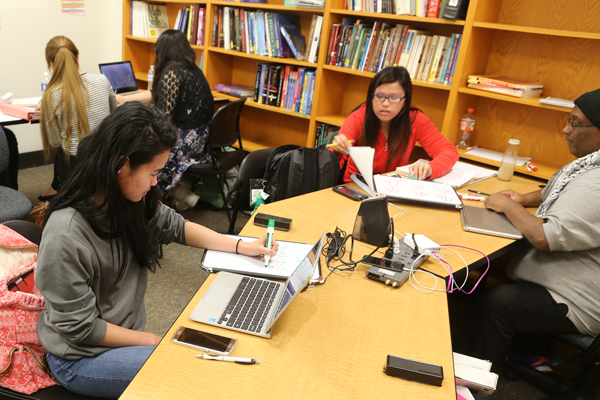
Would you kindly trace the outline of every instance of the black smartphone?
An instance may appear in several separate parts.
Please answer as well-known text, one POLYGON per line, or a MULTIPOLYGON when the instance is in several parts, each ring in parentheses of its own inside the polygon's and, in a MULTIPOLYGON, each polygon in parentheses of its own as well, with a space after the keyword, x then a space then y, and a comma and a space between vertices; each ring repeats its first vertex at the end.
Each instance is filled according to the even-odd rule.
POLYGON ((368 196, 358 191, 348 187, 344 186, 335 186, 331 189, 336 192, 356 201, 361 201, 367 198, 368 198, 368 196))
POLYGON ((369 256, 362 262, 364 263, 375 266, 386 268, 391 270, 402 271, 403 269, 403 263, 399 261, 392 261, 387 259, 374 257, 375 256, 369 256))
POLYGON ((226 355, 231 353, 237 343, 237 339, 227 337, 193 329, 182 326, 178 328, 173 337, 175 343, 201 350, 222 355, 226 355))

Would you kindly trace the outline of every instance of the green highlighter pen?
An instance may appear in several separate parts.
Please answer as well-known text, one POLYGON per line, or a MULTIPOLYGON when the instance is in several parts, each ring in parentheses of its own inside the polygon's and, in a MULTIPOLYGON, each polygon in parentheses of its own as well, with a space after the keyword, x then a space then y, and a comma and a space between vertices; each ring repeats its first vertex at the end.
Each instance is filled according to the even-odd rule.
MULTIPOLYGON (((269 249, 272 249, 273 243, 273 238, 274 232, 275 222, 273 219, 269 219, 268 224, 266 243, 266 247, 269 249)), ((269 264, 270 260, 270 255, 265 254, 264 259, 266 268, 269 264)))

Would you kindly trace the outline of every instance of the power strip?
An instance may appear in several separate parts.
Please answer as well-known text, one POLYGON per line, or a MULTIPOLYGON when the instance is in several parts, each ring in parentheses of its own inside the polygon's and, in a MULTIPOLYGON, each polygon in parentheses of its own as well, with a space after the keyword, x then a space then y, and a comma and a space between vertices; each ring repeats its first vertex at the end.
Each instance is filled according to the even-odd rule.
MULTIPOLYGON (((421 234, 416 234, 418 235, 414 235, 414 238, 417 244, 418 250, 420 254, 427 252, 439 252, 441 249, 439 245, 431 240, 425 236, 421 234)), ((404 236, 404 243, 414 250, 415 246, 413 241, 413 234, 407 232, 404 236)))

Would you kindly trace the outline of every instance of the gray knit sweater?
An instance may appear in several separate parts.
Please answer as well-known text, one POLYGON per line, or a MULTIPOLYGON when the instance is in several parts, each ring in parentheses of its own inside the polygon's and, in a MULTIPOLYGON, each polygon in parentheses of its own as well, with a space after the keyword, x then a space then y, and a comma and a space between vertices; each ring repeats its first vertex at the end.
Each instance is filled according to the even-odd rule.
MULTIPOLYGON (((148 269, 139 267, 130 250, 126 270, 120 281, 114 284, 118 273, 116 255, 112 255, 110 242, 97 236, 85 218, 72 207, 53 212, 44 229, 39 252, 38 264, 35 276, 36 285, 46 300, 46 309, 41 313, 37 326, 37 333, 44 348, 54 355, 71 360, 100 354, 109 349, 100 345, 106 333, 107 322, 126 328, 140 331, 144 329, 146 319, 144 301, 148 277, 148 269)), ((176 242, 185 244, 184 219, 172 209, 161 204, 156 215, 150 222, 150 226, 161 244, 176 242)))

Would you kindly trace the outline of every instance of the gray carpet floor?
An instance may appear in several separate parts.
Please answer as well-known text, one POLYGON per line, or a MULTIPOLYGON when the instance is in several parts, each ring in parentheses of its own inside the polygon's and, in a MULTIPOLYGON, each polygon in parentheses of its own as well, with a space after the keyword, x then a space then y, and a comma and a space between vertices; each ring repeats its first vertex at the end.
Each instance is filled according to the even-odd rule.
MULTIPOLYGON (((202 250, 187 247, 176 244, 171 244, 163 248, 164 255, 161 261, 161 268, 154 274, 150 274, 150 279, 145 301, 147 316, 146 330, 159 335, 164 335, 201 285, 205 277, 199 266, 202 250)), ((19 191, 28 197, 34 205, 39 203, 37 196, 46 190, 52 180, 53 168, 51 164, 19 171, 19 191)), ((527 400, 542 399, 546 396, 523 381, 509 382, 500 377, 496 392, 489 397, 490 400, 527 400)), ((186 219, 201 224, 219 232, 226 232, 229 226, 226 212, 198 207, 181 213, 186 219)), ((238 231, 245 225, 249 217, 240 213, 235 226, 238 231)))

